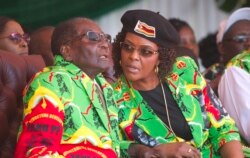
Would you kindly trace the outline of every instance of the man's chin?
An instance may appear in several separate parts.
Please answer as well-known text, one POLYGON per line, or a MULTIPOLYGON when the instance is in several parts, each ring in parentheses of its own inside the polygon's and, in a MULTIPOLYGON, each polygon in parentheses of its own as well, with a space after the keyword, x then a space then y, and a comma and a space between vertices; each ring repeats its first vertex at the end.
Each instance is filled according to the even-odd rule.
POLYGON ((103 71, 101 72, 103 72, 108 70, 110 66, 109 64, 104 64, 103 62, 102 66, 101 64, 99 68, 103 71))

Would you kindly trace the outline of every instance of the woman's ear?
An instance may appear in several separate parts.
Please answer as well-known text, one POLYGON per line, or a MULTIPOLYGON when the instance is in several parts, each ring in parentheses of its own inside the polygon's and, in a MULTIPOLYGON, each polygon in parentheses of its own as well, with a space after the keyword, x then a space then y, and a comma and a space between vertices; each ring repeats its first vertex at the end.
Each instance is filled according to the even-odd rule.
POLYGON ((158 58, 156 65, 158 67, 160 63, 160 60, 158 58))
POLYGON ((61 54, 66 61, 72 61, 72 57, 70 51, 70 47, 67 45, 62 45, 60 49, 61 54))

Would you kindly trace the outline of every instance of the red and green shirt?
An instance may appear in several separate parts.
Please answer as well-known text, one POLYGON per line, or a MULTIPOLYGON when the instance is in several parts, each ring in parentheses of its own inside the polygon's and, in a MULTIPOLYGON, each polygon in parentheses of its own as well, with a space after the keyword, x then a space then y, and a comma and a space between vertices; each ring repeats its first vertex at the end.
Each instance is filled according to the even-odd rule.
POLYGON ((73 64, 65 61, 61 56, 56 56, 55 61, 55 66, 44 68, 41 72, 37 73, 25 90, 23 99, 25 108, 22 122, 17 143, 15 157, 20 158, 26 157, 31 158, 40 156, 49 157, 63 157, 67 158, 82 157, 91 157, 114 158, 119 156, 118 112, 113 97, 113 89, 103 77, 101 74, 96 76, 95 80, 100 86, 103 92, 104 99, 107 109, 103 109, 102 101, 99 96, 94 81, 86 74, 73 64))

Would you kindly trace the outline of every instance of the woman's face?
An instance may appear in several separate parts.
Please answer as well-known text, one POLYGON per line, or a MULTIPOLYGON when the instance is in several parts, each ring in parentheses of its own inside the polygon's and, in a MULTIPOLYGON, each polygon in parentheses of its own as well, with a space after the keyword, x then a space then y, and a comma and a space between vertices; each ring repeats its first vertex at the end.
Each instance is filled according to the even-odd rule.
POLYGON ((4 30, 0 35, 0 49, 4 50, 20 55, 28 55, 28 42, 27 44, 28 37, 25 36, 22 27, 17 22, 13 21, 8 21, 10 22, 7 22, 4 30))
POLYGON ((155 70, 159 63, 159 59, 158 46, 154 43, 133 33, 127 33, 123 43, 121 43, 121 66, 125 75, 127 79, 131 80, 133 82, 148 80, 150 80, 150 78, 154 78, 157 77, 155 70))
POLYGON ((181 45, 186 48, 191 49, 197 58, 199 55, 199 48, 197 43, 196 40, 193 30, 192 30, 188 27, 183 27, 179 32, 180 37, 181 41, 181 45))

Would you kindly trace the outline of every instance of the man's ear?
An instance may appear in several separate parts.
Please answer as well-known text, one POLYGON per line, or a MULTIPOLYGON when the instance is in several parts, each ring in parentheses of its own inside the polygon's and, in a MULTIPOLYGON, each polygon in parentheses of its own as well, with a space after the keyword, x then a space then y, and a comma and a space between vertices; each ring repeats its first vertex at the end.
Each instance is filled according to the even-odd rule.
POLYGON ((224 46, 222 42, 218 43, 217 45, 220 55, 224 54, 225 51, 224 46))
POLYGON ((70 47, 67 45, 62 45, 60 49, 60 51, 63 57, 66 61, 72 61, 72 57, 70 51, 70 47))

